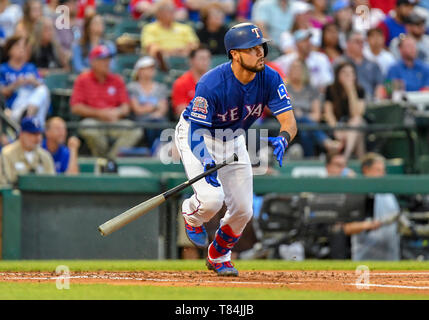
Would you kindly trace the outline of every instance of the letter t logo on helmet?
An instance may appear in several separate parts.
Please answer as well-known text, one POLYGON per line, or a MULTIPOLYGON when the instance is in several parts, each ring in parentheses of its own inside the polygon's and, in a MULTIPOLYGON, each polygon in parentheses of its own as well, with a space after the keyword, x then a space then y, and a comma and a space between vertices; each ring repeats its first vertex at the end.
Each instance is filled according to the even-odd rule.
POLYGON ((248 49, 262 44, 264 51, 264 56, 266 57, 268 53, 268 48, 267 43, 269 40, 264 38, 261 30, 256 25, 246 22, 248 23, 242 23, 235 25, 228 30, 224 38, 224 42, 228 57, 232 60, 232 56, 230 53, 231 50, 238 49, 248 49))
POLYGON ((259 29, 257 28, 253 28, 251 31, 256 34, 256 37, 259 38, 260 38, 259 31, 258 33, 259 29))

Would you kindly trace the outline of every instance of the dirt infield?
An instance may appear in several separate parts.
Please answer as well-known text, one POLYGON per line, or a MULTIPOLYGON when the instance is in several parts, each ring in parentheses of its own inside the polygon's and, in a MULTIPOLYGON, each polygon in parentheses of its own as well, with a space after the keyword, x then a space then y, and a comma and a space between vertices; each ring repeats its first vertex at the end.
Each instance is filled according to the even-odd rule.
MULTIPOLYGON (((239 277, 220 277, 210 271, 186 271, 180 272, 174 271, 114 272, 101 271, 97 272, 71 272, 68 276, 71 284, 90 284, 99 283, 115 285, 140 285, 186 287, 198 286, 205 287, 237 287, 260 288, 283 288, 293 290, 305 290, 346 292, 360 292, 365 291, 385 293, 416 293, 429 295, 429 271, 372 271, 368 273, 363 272, 358 274, 354 271, 336 271, 241 271, 239 277)), ((54 273, 42 272, 0 272, 0 282, 31 282, 35 283, 46 282, 55 282, 59 277, 63 279, 66 275, 59 276, 54 273)))

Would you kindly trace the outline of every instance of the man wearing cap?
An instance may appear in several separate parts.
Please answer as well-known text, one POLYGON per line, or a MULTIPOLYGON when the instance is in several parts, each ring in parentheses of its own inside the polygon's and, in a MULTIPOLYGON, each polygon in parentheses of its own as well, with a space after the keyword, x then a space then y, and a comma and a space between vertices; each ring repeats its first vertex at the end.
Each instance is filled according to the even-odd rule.
POLYGON ((311 30, 298 30, 293 33, 294 40, 297 50, 298 51, 284 55, 278 58, 274 61, 282 70, 286 74, 288 73, 291 63, 297 59, 304 60, 310 75, 310 84, 314 87, 322 91, 328 85, 332 83, 333 79, 333 73, 329 59, 324 53, 313 51, 310 39, 312 36, 311 30))
POLYGON ((72 114, 73 113, 83 118, 79 133, 85 140, 91 151, 92 155, 114 159, 120 147, 132 147, 139 141, 142 135, 140 128, 130 128, 134 126, 133 122, 124 118, 128 116, 130 110, 128 95, 125 84, 120 76, 110 72, 110 63, 112 54, 108 48, 102 44, 92 49, 89 56, 91 66, 90 70, 79 75, 75 82, 70 102, 72 114), (105 126, 110 124, 114 124, 124 128, 109 128, 105 126), (113 146, 109 147, 109 139, 114 140, 113 146))
POLYGON ((11 144, 4 147, 1 153, 1 175, 6 182, 10 184, 15 184, 18 179, 18 175, 22 175, 31 173, 42 174, 55 174, 55 169, 52 157, 49 153, 40 146, 42 139, 42 135, 43 129, 38 119, 26 117, 21 122, 21 131, 18 139, 11 144))
POLYGON ((391 41, 402 33, 406 33, 405 22, 414 9, 414 6, 417 4, 418 0, 397 0, 395 10, 384 19, 377 27, 382 29, 385 36, 386 44, 387 48, 389 46, 391 41))
MULTIPOLYGON (((417 44, 418 52, 418 59, 423 61, 429 64, 429 35, 426 35, 426 20, 423 16, 413 12, 406 21, 406 26, 407 34, 415 39, 417 44)), ((398 36, 392 40, 390 44, 389 49, 397 60, 401 58, 399 47, 400 38, 398 36)))

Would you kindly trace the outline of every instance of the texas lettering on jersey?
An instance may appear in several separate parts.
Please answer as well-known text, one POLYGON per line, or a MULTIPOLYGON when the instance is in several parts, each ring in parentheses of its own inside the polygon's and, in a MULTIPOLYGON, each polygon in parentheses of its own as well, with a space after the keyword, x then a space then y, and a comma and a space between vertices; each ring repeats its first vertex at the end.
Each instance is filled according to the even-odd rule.
POLYGON ((183 117, 187 120, 193 121, 204 126, 213 133, 217 129, 230 129, 235 130, 242 129, 247 130, 263 113, 264 107, 268 107, 275 116, 293 109, 292 108, 289 95, 282 79, 278 73, 267 65, 264 70, 257 73, 254 79, 249 83, 244 85, 236 79, 232 71, 230 61, 217 67, 207 73, 201 78, 196 87, 195 97, 183 113, 183 117))

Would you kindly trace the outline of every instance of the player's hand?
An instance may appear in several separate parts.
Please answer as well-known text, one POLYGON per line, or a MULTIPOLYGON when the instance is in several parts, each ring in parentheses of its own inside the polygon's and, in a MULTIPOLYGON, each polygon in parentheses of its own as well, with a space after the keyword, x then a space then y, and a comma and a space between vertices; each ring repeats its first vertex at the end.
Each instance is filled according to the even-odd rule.
MULTIPOLYGON (((205 177, 206 182, 214 187, 220 187, 220 184, 217 179, 217 171, 216 171, 205 177)), ((213 159, 209 159, 207 158, 203 160, 204 172, 205 172, 211 168, 215 167, 216 165, 215 161, 213 159)))
POLYGON ((282 162, 286 149, 288 146, 288 144, 286 140, 283 136, 280 136, 276 137, 268 137, 268 143, 274 148, 274 152, 273 153, 276 158, 278 162, 280 167, 282 167, 282 162))

